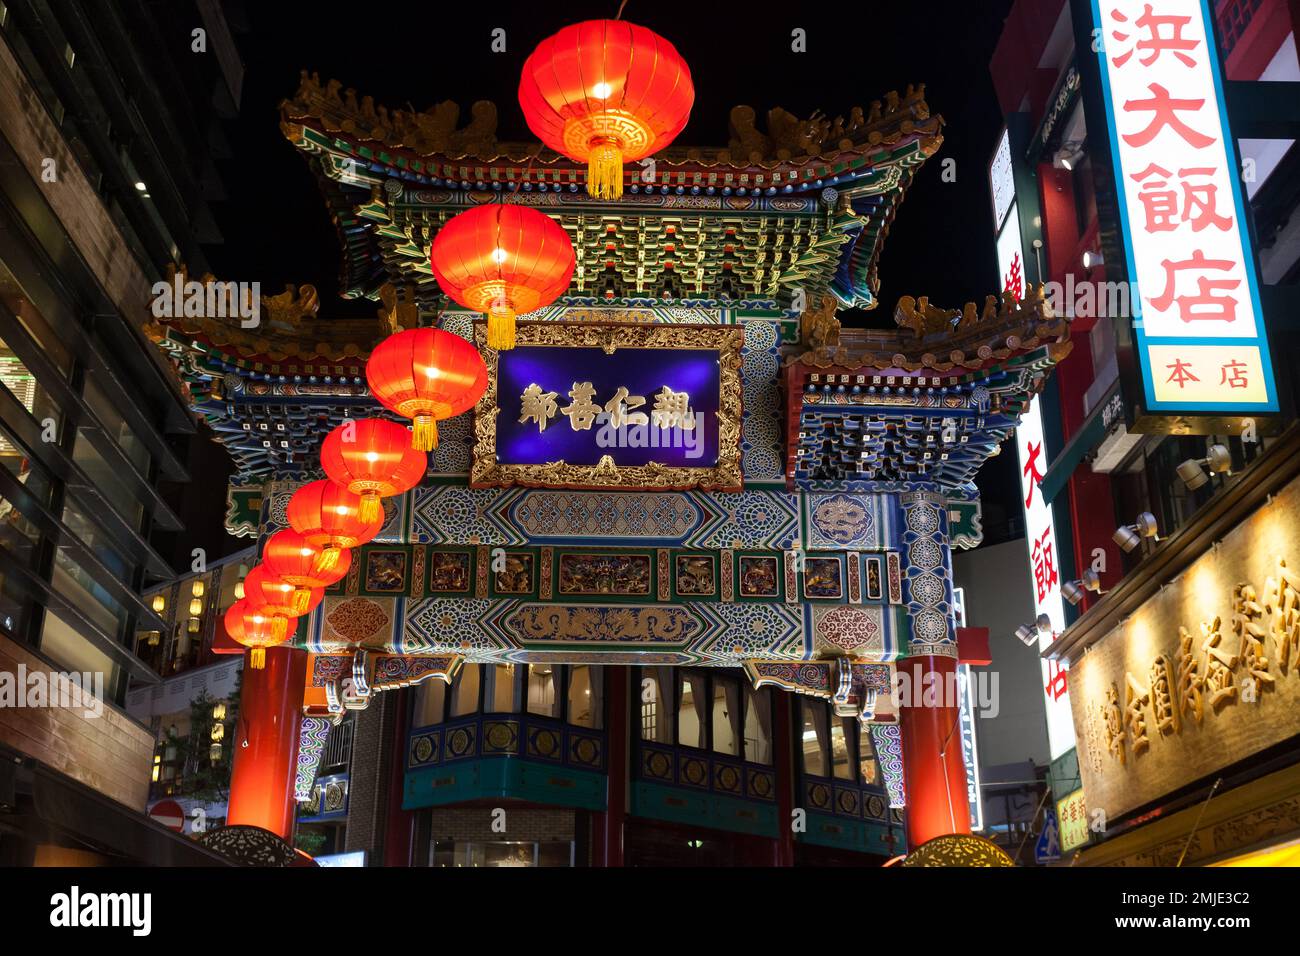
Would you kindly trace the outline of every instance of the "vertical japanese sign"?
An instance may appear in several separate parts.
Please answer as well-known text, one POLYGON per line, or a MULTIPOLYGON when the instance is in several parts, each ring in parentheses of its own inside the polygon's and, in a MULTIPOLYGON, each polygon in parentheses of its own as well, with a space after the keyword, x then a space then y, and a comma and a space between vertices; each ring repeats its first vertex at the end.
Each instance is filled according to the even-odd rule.
MULTIPOLYGON (((1021 491, 1034 596, 1035 617, 1044 613, 1052 623, 1052 633, 1039 636, 1040 650, 1046 647, 1065 627, 1065 614, 1057 556, 1056 534, 1050 504, 1045 500, 1039 485, 1048 468, 1048 453, 1044 439, 1040 400, 1036 396, 1028 405, 1015 432, 1021 476, 1021 491)), ((989 169, 997 233, 996 243, 1002 291, 1019 299, 1023 296, 1025 285, 1024 253, 1014 190, 1014 173, 1008 146, 1008 133, 1005 129, 989 169)), ((1067 666, 1064 662, 1044 661, 1040 662, 1045 701, 1050 755, 1053 760, 1075 747, 1074 725, 1067 690, 1067 666)))
MULTIPOLYGON (((1049 467, 1039 397, 1034 397, 1014 433, 1019 459, 1021 478, 1021 499, 1024 506, 1026 535, 1034 600, 1035 616, 1046 615, 1051 623, 1051 632, 1039 634, 1039 651, 1044 650, 1065 628, 1065 613, 1058 562, 1057 539, 1051 507, 1041 491, 1040 482, 1049 467)), ((1045 698, 1050 757, 1054 760, 1075 746, 1074 724, 1067 689, 1068 667, 1065 661, 1041 660, 1040 665, 1045 698)))
MULTIPOLYGON (((970 665, 962 663, 958 665, 959 723, 963 761, 965 766, 968 791, 968 801, 972 831, 979 832, 984 829, 984 816, 982 806, 980 768, 975 723, 976 719, 974 695, 972 685, 973 677, 970 665)), ((954 587, 954 615, 958 627, 965 627, 964 588, 954 587)))
POLYGON ((1278 405, 1240 179, 1224 108, 1223 84, 1208 0, 1092 0, 1093 19, 1101 41, 1098 53, 1129 277, 1135 284, 1135 337, 1148 410, 1155 412, 1277 412, 1278 405))

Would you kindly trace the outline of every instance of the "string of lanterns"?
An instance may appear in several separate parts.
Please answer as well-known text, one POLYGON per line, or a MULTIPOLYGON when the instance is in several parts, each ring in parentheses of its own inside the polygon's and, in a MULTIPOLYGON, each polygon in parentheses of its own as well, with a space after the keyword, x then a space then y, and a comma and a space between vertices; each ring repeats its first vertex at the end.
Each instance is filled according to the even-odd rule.
MULTIPOLYGON (((343 579, 351 568, 351 550, 373 540, 383 525, 382 499, 402 494, 422 481, 437 440, 437 423, 474 407, 487 388, 487 368, 477 349, 459 336, 434 327, 400 331, 374 348, 366 364, 366 381, 377 403, 412 422, 411 429, 380 417, 345 422, 331 431, 322 444, 319 461, 328 479, 303 484, 292 496, 286 511, 290 527, 272 534, 263 545, 262 562, 247 573, 239 597, 226 612, 224 622, 229 637, 250 649, 250 668, 264 668, 266 648, 287 643, 297 619, 321 604, 325 589, 343 579)), ((529 127, 547 147, 587 166, 587 191, 593 198, 616 199, 623 194, 624 166, 667 147, 687 123, 695 95, 688 66, 672 45, 648 29, 617 20, 593 20, 569 26, 542 42, 524 64, 518 97, 529 127)), ((500 351, 514 348, 516 316, 548 306, 567 290, 577 263, 572 243, 561 225, 542 212, 505 201, 471 207, 451 219, 435 234, 429 262, 441 290, 459 305, 487 315, 487 347, 500 351)))

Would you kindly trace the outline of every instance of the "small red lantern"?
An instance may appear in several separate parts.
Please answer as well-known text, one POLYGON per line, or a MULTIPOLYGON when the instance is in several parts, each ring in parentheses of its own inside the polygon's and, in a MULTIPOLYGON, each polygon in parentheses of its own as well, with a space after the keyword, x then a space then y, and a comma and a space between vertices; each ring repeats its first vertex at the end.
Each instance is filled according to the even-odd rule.
MULTIPOLYGON (((323 548, 296 531, 287 528, 269 536, 263 547, 263 568, 269 575, 295 586, 294 605, 310 607, 313 590, 330 586, 345 577, 351 565, 351 551, 342 550, 338 561, 332 568, 321 570, 320 565, 323 548)), ((245 595, 253 593, 245 580, 245 595)))
POLYGON ((598 198, 618 199, 623 193, 623 164, 644 158, 668 146, 686 125, 694 99, 694 89, 688 65, 671 43, 648 29, 619 20, 591 20, 568 26, 542 42, 525 62, 518 95, 528 126, 548 147, 575 160, 588 162, 587 193, 598 198))
POLYGON ((323 547, 317 570, 328 571, 336 567, 342 551, 362 545, 373 539, 383 526, 383 514, 378 514, 371 522, 363 522, 360 516, 362 501, 360 496, 329 480, 318 480, 301 486, 291 497, 287 507, 287 515, 290 526, 314 544, 323 547))
POLYGON ((276 617, 295 618, 308 613, 321 603, 324 593, 323 588, 301 589, 283 579, 270 574, 263 565, 258 565, 249 571, 244 580, 246 603, 276 617))
POLYGON ((427 455, 411 447, 411 434, 402 426, 384 419, 364 419, 339 425, 325 438, 321 450, 321 466, 330 479, 361 497, 360 518, 369 523, 382 514, 381 498, 400 494, 418 484, 427 470, 427 455))
POLYGON ((414 420, 412 447, 425 451, 433 450, 437 443, 436 420, 453 417, 472 407, 484 393, 487 383, 487 369, 476 348, 460 336, 435 328, 404 330, 387 338, 374 349, 366 365, 367 382, 375 399, 397 414, 414 420))
POLYGON ((225 630, 233 640, 251 650, 249 662, 252 669, 263 669, 265 665, 265 648, 281 645, 288 640, 287 619, 275 616, 248 604, 247 600, 240 600, 231 605, 224 617, 225 630))
POLYGON ((568 288, 577 261, 568 234, 554 219, 536 210, 511 204, 492 203, 466 209, 447 222, 437 233, 432 244, 430 263, 441 290, 460 305, 488 315, 487 339, 489 347, 500 351, 515 347, 515 317, 549 305, 568 288))

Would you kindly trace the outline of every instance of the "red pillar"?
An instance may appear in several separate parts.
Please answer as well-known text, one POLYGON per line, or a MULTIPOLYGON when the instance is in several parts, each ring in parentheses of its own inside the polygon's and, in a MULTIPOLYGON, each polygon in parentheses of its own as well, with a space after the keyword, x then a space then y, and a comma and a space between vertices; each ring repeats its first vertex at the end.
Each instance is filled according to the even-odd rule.
POLYGON ((608 783, 606 812, 593 814, 593 865, 599 867, 622 867, 624 863, 624 828, 626 813, 628 766, 629 695, 628 690, 631 669, 623 666, 608 666, 604 669, 607 724, 607 775, 608 783))
POLYGON ((956 833, 971 833, 966 775, 962 757, 956 693, 956 657, 922 656, 901 661, 898 668, 907 670, 910 684, 900 706, 900 728, 907 807, 906 815, 908 846, 912 850, 934 837, 956 833))
POLYGON ((302 696, 306 674, 306 652, 285 647, 267 648, 264 669, 252 669, 245 651, 238 725, 234 743, 234 760, 226 825, 253 825, 273 832, 291 842, 295 809, 294 789, 300 733, 302 696))

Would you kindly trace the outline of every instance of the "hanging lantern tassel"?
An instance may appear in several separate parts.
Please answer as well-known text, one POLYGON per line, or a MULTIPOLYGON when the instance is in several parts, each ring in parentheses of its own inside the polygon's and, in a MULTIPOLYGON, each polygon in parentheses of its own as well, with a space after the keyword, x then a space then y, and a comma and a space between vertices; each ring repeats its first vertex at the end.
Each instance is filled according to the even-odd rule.
MULTIPOLYGON (((287 638, 287 632, 288 618, 277 616, 271 620, 271 635, 274 641, 279 642, 284 642, 287 638)), ((299 603, 296 592, 295 597, 295 604, 299 603)), ((306 594, 310 597, 310 591, 306 594)))
MULTIPOLYGON (((341 554, 342 548, 332 540, 329 545, 323 549, 314 562, 313 571, 318 576, 326 576, 337 567, 341 554)), ((310 592, 305 592, 308 596, 306 601, 299 596, 304 593, 301 589, 295 595, 296 604, 301 612, 305 614, 305 606, 310 597, 310 592)))
MULTIPOLYGON (((429 452, 437 447, 437 428, 436 419, 428 415, 417 415, 413 419, 412 447, 422 451, 429 452)), ((511 335, 511 344, 513 347, 513 335, 511 335)), ((489 323, 489 336, 491 335, 489 323)))
POLYGON ((260 670, 265 668, 265 663, 266 655, 264 647, 258 646, 250 649, 249 655, 250 669, 260 670))
MULTIPOLYGON (((298 587, 294 589, 292 597, 292 606, 295 612, 300 616, 306 613, 310 607, 312 594, 310 588, 304 587, 298 587)), ((284 618, 278 618, 276 622, 276 626, 283 625, 284 618)), ((281 633, 279 636, 283 637, 283 627, 281 627, 281 633)))
POLYGON ((382 513, 381 498, 377 491, 370 490, 361 492, 360 517, 363 523, 369 523, 378 519, 382 513))
POLYGON ((493 305, 488 313, 487 324, 487 341, 488 347, 498 351, 512 350, 515 346, 516 332, 516 313, 507 305, 493 305))
POLYGON ((623 152, 614 141, 605 140, 594 143, 588 157, 587 192, 595 198, 613 200, 619 199, 623 193, 623 152))

